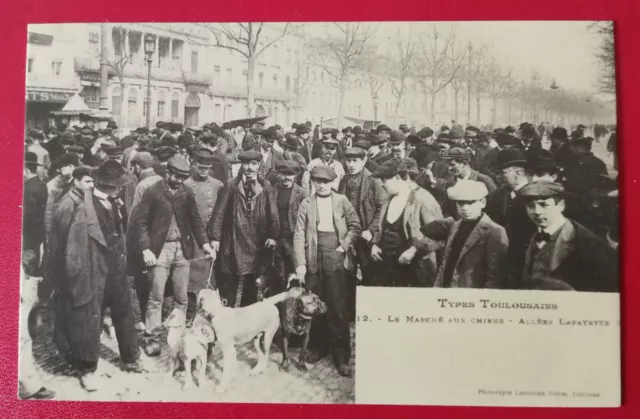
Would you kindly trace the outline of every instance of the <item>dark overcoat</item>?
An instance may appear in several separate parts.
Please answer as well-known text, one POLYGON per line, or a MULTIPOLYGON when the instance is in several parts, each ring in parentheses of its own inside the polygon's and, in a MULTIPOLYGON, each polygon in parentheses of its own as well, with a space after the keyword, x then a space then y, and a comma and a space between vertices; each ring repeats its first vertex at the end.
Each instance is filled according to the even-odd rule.
MULTIPOLYGON (((363 231, 368 229, 373 235, 377 232, 380 226, 381 211, 387 200, 387 194, 380 180, 373 178, 368 170, 364 168, 365 172, 360 187, 359 197, 360 201, 359 205, 352 203, 361 221, 363 231)), ((346 191, 347 176, 343 176, 339 185, 338 192, 344 195, 346 191)))

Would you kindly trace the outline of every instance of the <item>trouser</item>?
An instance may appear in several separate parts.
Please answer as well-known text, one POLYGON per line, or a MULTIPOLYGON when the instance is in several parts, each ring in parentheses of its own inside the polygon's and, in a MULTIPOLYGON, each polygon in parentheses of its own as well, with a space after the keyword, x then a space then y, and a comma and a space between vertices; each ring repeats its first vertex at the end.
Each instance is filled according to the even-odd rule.
POLYGON ((286 290, 288 278, 292 273, 295 273, 295 268, 293 258, 293 236, 280 238, 277 243, 275 250, 275 270, 276 270, 279 283, 267 284, 267 286, 270 290, 270 294, 274 295, 284 290, 286 290))
POLYGON ((375 268, 375 286, 388 287, 412 287, 419 286, 416 275, 416 266, 415 262, 410 264, 405 265, 398 262, 401 252, 385 253, 383 249, 382 261, 376 262, 374 266, 375 268))
POLYGON ((322 352, 328 350, 332 351, 334 361, 337 365, 348 363, 351 354, 347 294, 347 274, 344 268, 345 253, 335 251, 340 245, 336 234, 319 232, 318 237, 317 264, 318 271, 307 275, 307 288, 320 297, 327 305, 327 312, 314 318, 311 329, 311 346, 322 352))
POLYGON ((180 241, 171 241, 164 244, 160 253, 157 259, 156 265, 149 270, 150 289, 148 305, 147 304, 145 327, 148 335, 156 339, 160 333, 160 329, 162 320, 162 307, 164 300, 167 281, 170 276, 173 288, 174 304, 174 309, 180 309, 186 313, 187 303, 188 299, 187 294, 189 282, 189 278, 190 262, 184 258, 180 241))
POLYGON ((222 289, 221 293, 225 296, 229 307, 245 307, 257 302, 257 288, 255 280, 256 278, 254 274, 249 274, 245 275, 228 275, 227 280, 221 285, 222 289))
POLYGON ((24 397, 30 397, 39 391, 42 387, 42 381, 36 368, 32 350, 32 340, 29 331, 29 315, 37 299, 37 285, 33 279, 29 279, 23 278, 23 286, 21 290, 20 316, 19 371, 19 382, 24 389, 24 397))
POLYGON ((107 237, 107 244, 110 250, 107 256, 107 262, 108 270, 106 282, 99 284, 92 300, 88 303, 78 307, 74 306, 72 300, 66 291, 57 294, 59 298, 56 305, 56 332, 58 345, 67 359, 72 366, 84 373, 95 371, 98 363, 100 347, 100 337, 102 330, 102 310, 104 306, 109 307, 118 343, 121 360, 125 363, 130 363, 136 361, 140 354, 138 339, 134 326, 133 311, 131 307, 129 287, 127 276, 124 240, 120 239, 116 240, 107 237), (65 341, 58 340, 66 337, 65 341))

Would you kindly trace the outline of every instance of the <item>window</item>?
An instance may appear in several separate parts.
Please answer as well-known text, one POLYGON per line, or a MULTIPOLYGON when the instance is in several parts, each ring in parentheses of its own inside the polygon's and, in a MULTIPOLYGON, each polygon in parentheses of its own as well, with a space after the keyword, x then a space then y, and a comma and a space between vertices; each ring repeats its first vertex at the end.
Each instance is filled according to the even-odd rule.
POLYGON ((264 73, 260 72, 259 75, 259 87, 262 88, 263 86, 264 73))
POLYGON ((52 74, 56 76, 58 76, 61 74, 61 70, 62 62, 56 61, 57 62, 52 62, 52 74))
POLYGON ((277 90, 278 88, 278 76, 279 75, 275 74, 273 76, 273 81, 274 89, 277 90))
POLYGON ((179 94, 178 92, 174 92, 172 96, 172 102, 171 117, 173 122, 177 121, 177 120, 179 116, 179 94))
POLYGON ((191 72, 194 73, 198 73, 198 53, 197 51, 193 51, 191 54, 191 72))
POLYGON ((308 65, 306 68, 306 78, 309 79, 309 75, 310 69, 308 65))
POLYGON ((112 113, 116 119, 116 122, 120 123, 121 108, 122 102, 121 91, 120 87, 116 86, 113 90, 112 95, 112 105, 111 109, 112 113))
POLYGON ((233 79, 232 68, 227 68, 226 71, 226 77, 228 85, 233 83, 233 79))
POLYGON ((312 73, 312 82, 315 83, 316 81, 316 74, 315 69, 312 73))
POLYGON ((172 46, 172 70, 181 70, 182 68, 181 62, 182 58, 182 54, 183 42, 179 40, 172 40, 173 45, 172 46))
POLYGON ((27 69, 28 73, 32 73, 33 71, 34 60, 33 58, 29 58, 27 61, 27 69))
POLYGON ((316 103, 316 94, 314 91, 312 94, 312 104, 315 105, 316 103))
POLYGON ((159 91, 158 95, 157 112, 157 117, 160 118, 164 117, 165 111, 166 96, 166 92, 164 91, 159 91))
POLYGON ((137 122, 135 119, 137 111, 137 103, 138 93, 135 88, 130 88, 128 94, 128 122, 130 126, 136 126, 137 122))
POLYGON ((292 62, 292 58, 291 49, 287 49, 286 52, 286 59, 288 63, 292 62))
POLYGON ((322 92, 321 92, 319 96, 320 96, 320 104, 323 105, 324 105, 324 96, 322 92))
POLYGON ((220 121, 221 119, 221 105, 219 104, 215 104, 214 107, 214 118, 216 121, 220 121))
POLYGON ((214 78, 213 80, 214 84, 221 84, 221 78, 220 67, 218 66, 214 66, 214 78))
POLYGON ((321 74, 320 72, 321 78, 321 83, 324 84, 324 71, 321 70, 321 74))
POLYGON ((290 77, 288 76, 286 76, 285 82, 285 86, 286 92, 290 92, 290 77))

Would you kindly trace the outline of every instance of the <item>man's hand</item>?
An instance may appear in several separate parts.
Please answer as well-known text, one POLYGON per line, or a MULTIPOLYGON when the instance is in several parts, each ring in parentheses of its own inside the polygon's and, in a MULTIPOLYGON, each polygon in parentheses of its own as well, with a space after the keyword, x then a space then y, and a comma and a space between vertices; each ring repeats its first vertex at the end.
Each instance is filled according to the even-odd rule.
POLYGON ((371 253, 371 257, 376 261, 382 261, 382 250, 375 244, 373 245, 372 246, 371 253))
POLYGON ((305 265, 301 265, 296 268, 296 275, 300 281, 303 281, 305 278, 307 270, 305 265))
POLYGON ((146 267, 152 267, 156 265, 157 264, 157 260, 155 254, 149 249, 147 249, 143 251, 143 255, 144 263, 146 267))
POLYGON ((369 230, 366 230, 362 232, 361 237, 363 239, 367 242, 369 242, 373 239, 372 234, 369 230))
POLYGON ((209 243, 205 243, 202 248, 205 254, 205 257, 208 258, 215 260, 216 256, 216 253, 209 243))
POLYGON ((218 241, 212 241, 211 244, 212 249, 217 253, 218 251, 219 253, 220 243, 219 241, 218 241))
POLYGON ((415 256, 417 249, 413 246, 401 254, 399 258, 399 263, 402 264, 410 264, 413 259, 415 256))
POLYGON ((267 239, 265 243, 265 247, 269 249, 271 249, 275 248, 276 244, 276 241, 272 239, 267 239))

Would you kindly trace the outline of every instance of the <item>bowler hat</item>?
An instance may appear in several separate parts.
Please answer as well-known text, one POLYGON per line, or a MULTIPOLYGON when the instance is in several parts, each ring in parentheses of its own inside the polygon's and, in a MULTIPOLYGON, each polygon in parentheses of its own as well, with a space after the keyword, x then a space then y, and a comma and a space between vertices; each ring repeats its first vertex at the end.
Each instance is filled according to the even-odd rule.
POLYGON ((416 161, 419 167, 426 167, 432 162, 438 159, 440 155, 440 151, 437 146, 432 145, 424 144, 417 147, 412 154, 416 161))
POLYGON ((309 133, 310 131, 309 127, 304 124, 299 124, 296 129, 296 134, 302 134, 309 133))
POLYGON ((499 169, 503 169, 514 166, 525 167, 527 163, 527 158, 526 154, 522 149, 518 148, 512 148, 508 149, 502 150, 498 153, 497 160, 497 166, 499 169))
POLYGON ((285 136, 285 141, 283 145, 286 148, 294 150, 297 150, 299 145, 298 144, 298 140, 295 134, 289 133, 288 132, 285 136))
POLYGON ((387 125, 383 124, 376 126, 376 133, 379 133, 383 131, 393 131, 387 125))
POLYGON ((357 135, 362 133, 363 131, 361 126, 357 125, 353 127, 352 131, 354 135, 357 135))
POLYGON ((354 144, 355 147, 360 148, 366 151, 367 150, 372 147, 370 146, 372 145, 370 141, 363 139, 360 140, 356 141, 354 144))
POLYGON ((177 155, 171 158, 170 158, 167 165, 167 169, 172 172, 179 175, 188 176, 190 175, 190 169, 189 164, 185 158, 181 156, 177 155))
POLYGON ((77 167, 79 163, 78 155, 74 153, 66 153, 61 155, 52 163, 52 167, 56 170, 64 167, 72 165, 77 167))
POLYGON ((418 136, 418 135, 411 134, 407 136, 407 142, 408 144, 413 146, 417 146, 422 143, 423 143, 423 139, 418 136))
POLYGON ((96 184, 114 187, 121 187, 126 185, 131 182, 131 179, 127 178, 125 171, 121 164, 114 160, 107 160, 99 166, 99 168, 94 171, 92 175, 96 184))
POLYGON ((418 131, 417 136, 421 138, 421 139, 425 139, 430 137, 433 136, 434 132, 431 128, 427 127, 425 127, 418 131))
POLYGON ((238 156, 238 159, 242 162, 258 161, 259 163, 262 159, 262 155, 259 151, 251 150, 241 152, 238 156))
POLYGON ((158 147, 155 151, 155 154, 159 160, 163 162, 168 160, 176 154, 177 154, 178 150, 176 148, 168 146, 160 146, 162 147, 158 147))
POLYGON ((205 147, 201 147, 194 152, 192 156, 195 163, 202 166, 212 166, 215 160, 213 151, 205 147))
POLYGON ((299 164, 294 161, 290 160, 284 160, 277 163, 276 168, 276 172, 286 175, 298 175, 300 172, 300 168, 299 164))
POLYGON ((176 148, 177 146, 177 142, 175 138, 171 135, 166 135, 162 138, 161 142, 161 146, 166 146, 176 148))
POLYGON ((395 145, 399 144, 405 141, 406 140, 406 136, 403 132, 394 130, 395 131, 391 131, 389 142, 390 144, 395 145))
POLYGON ((318 180, 333 181, 337 176, 333 168, 329 166, 320 165, 315 167, 310 171, 310 175, 311 179, 318 180))

